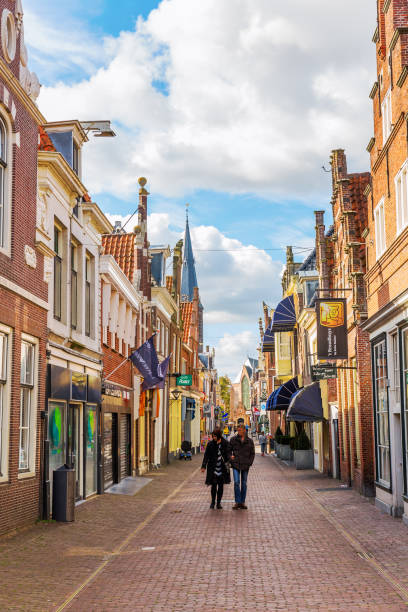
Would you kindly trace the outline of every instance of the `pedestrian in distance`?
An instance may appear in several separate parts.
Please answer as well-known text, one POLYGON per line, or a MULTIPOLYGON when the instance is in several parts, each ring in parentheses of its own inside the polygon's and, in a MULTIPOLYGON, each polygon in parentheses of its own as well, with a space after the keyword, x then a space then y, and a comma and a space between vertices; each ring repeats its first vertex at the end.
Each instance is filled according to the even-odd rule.
POLYGON ((231 464, 233 468, 234 486, 235 504, 233 507, 234 510, 241 509, 248 509, 245 504, 247 489, 247 481, 249 469, 254 461, 255 453, 255 448, 253 440, 249 438, 244 424, 238 424, 238 434, 232 438, 230 442, 231 448, 231 464))
POLYGON ((262 433, 259 436, 259 441, 261 448, 261 455, 264 456, 267 442, 267 438, 264 432, 260 432, 262 433))
POLYGON ((210 508, 214 509, 216 504, 217 509, 222 509, 221 501, 223 496, 224 484, 230 484, 231 480, 229 467, 230 453, 230 443, 224 438, 220 429, 215 429, 212 433, 212 439, 207 444, 201 468, 201 472, 206 472, 206 485, 211 487, 211 503, 210 508))

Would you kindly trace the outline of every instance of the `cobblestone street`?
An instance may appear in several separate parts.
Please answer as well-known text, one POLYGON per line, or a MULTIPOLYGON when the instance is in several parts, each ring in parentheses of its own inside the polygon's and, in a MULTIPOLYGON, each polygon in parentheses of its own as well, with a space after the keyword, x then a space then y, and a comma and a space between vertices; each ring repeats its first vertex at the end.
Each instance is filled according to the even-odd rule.
POLYGON ((41 524, 0 540, 0 562, 2 570, 0 610, 150 610, 154 611, 231 610, 404 610, 408 602, 408 530, 401 522, 380 513, 371 502, 353 491, 339 488, 339 482, 322 477, 315 472, 297 472, 274 458, 257 456, 250 474, 247 503, 250 509, 233 512, 233 486, 226 487, 222 510, 209 510, 209 493, 199 469, 201 457, 195 457, 191 463, 179 462, 152 474, 152 481, 134 496, 103 495, 78 507, 75 524, 41 524))

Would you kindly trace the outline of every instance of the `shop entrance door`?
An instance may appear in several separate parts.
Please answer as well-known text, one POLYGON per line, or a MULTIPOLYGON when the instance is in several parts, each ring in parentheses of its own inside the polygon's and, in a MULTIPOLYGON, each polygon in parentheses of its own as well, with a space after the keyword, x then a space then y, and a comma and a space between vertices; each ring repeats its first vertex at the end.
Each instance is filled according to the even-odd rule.
POLYGON ((75 469, 75 499, 78 500, 82 498, 81 475, 82 472, 81 467, 82 454, 81 435, 81 412, 82 406, 75 404, 69 404, 68 423, 68 459, 69 465, 75 469))
POLYGON ((120 417, 120 479, 127 478, 125 477, 130 476, 130 414, 121 414, 120 417))
POLYGON ((113 413, 104 413, 103 446, 104 476, 104 488, 106 489, 118 481, 117 476, 117 414, 113 413))

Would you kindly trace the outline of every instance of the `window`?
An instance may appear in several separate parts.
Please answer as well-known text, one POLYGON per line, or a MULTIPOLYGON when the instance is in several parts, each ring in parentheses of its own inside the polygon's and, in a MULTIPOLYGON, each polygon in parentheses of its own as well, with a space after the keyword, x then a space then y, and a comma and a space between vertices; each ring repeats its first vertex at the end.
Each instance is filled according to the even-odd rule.
POLYGON ((394 396, 396 404, 400 404, 401 399, 400 378, 400 363, 399 348, 399 344, 398 333, 393 334, 391 339, 392 341, 393 363, 393 367, 394 381, 393 379, 394 387, 394 396))
POLYGON ((386 486, 390 486, 390 449, 389 426, 388 400, 387 377, 386 348, 385 339, 375 345, 373 349, 374 373, 375 413, 376 452, 377 480, 386 486))
POLYGON ((21 348, 21 372, 20 381, 21 385, 20 392, 20 421, 19 452, 19 471, 30 471, 30 447, 32 443, 31 437, 33 433, 32 420, 33 398, 35 346, 31 343, 26 341, 22 341, 21 348))
POLYGON ((73 146, 73 163, 72 168, 74 172, 78 175, 79 175, 79 148, 74 141, 73 146))
POLYGON ((361 462, 361 453, 360 434, 359 411, 359 397, 358 392, 357 369, 357 362, 355 358, 351 362, 352 367, 356 369, 351 370, 352 381, 353 391, 354 411, 355 427, 355 452, 358 466, 361 462))
POLYGON ((54 260, 54 318, 60 321, 62 317, 62 232, 60 228, 54 225, 54 253, 55 251, 54 260))
POLYGON ((284 360, 290 360, 291 358, 290 334, 286 332, 283 332, 279 333, 279 359, 284 360))
POLYGON ((8 343, 8 334, 0 331, 0 476, 3 476, 6 468, 7 454, 8 422, 8 410, 7 389, 8 343))
POLYGON ((73 329, 77 329, 78 319, 78 284, 77 265, 78 249, 76 244, 72 243, 71 246, 71 326, 73 329))
POLYGON ((405 436, 403 436, 404 443, 405 465, 405 484, 404 491, 406 496, 408 493, 408 425, 408 328, 405 328, 402 332, 402 356, 403 378, 404 415, 404 422, 405 436))
POLYGON ((376 247, 376 255, 377 259, 383 254, 386 248, 385 230, 384 211, 384 199, 382 199, 375 209, 374 213, 375 225, 376 247))
POLYGON ((392 130, 392 116, 391 95, 391 91, 390 89, 384 97, 381 107, 382 111, 382 117, 383 139, 383 146, 388 138, 392 130))
POLYGON ((395 178, 396 201, 397 233, 401 232, 408 224, 408 162, 406 162, 395 178))
POLYGON ((313 280, 315 281, 307 281, 305 284, 305 307, 310 307, 313 305, 313 301, 315 297, 316 290, 317 290, 319 285, 319 281, 317 280, 313 280))
POLYGON ((304 373, 306 377, 310 376, 311 374, 310 348, 309 337, 308 333, 305 329, 304 336, 304 373))
POLYGON ((89 337, 91 334, 91 279, 92 274, 91 265, 91 257, 87 252, 85 263, 85 334, 89 337))
POLYGON ((6 182, 7 172, 7 134, 5 126, 2 120, 0 118, 0 247, 4 247, 6 242, 6 227, 7 219, 6 194, 7 180, 6 182))

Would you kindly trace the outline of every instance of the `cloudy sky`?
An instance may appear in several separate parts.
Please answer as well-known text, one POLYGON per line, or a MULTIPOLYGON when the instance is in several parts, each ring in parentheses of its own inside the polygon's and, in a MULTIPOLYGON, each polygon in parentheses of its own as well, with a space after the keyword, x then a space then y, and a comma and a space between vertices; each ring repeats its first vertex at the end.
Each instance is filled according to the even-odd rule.
POLYGON ((255 357, 259 336, 257 322, 264 301, 273 307, 281 295, 280 278, 286 245, 294 245, 299 262, 313 245, 313 210, 322 207, 329 211, 330 177, 321 167, 329 168, 330 150, 341 147, 347 150, 350 171, 367 171, 369 160, 365 148, 372 134, 371 106, 368 94, 375 79, 375 50, 371 39, 376 23, 376 1, 370 0, 331 2, 324 0, 287 0, 283 3, 265 0, 108 0, 24 0, 26 38, 31 69, 36 71, 43 86, 38 104, 48 120, 76 119, 111 119, 118 138, 92 140, 84 152, 84 182, 105 213, 125 218, 134 211, 137 200, 137 177, 147 176, 150 194, 150 242, 175 244, 183 231, 186 201, 190 203, 190 217, 200 290, 205 310, 205 342, 216 347, 218 369, 234 377, 248 354, 255 357))

